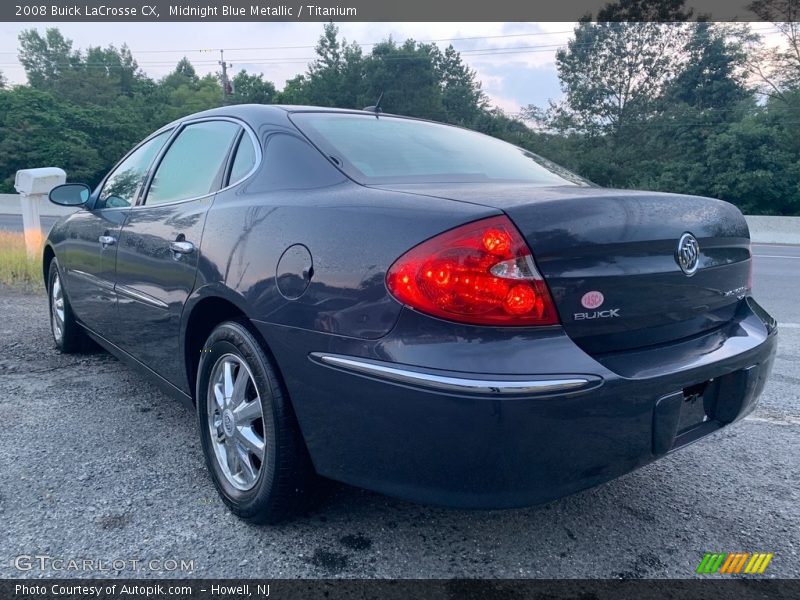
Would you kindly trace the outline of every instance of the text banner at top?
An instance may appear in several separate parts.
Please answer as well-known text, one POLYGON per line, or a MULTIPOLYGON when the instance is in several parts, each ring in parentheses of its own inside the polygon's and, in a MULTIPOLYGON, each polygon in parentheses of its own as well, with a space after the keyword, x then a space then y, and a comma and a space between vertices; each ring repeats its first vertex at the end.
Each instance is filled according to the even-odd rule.
MULTIPOLYGON (((313 3, 301 0, 292 2, 240 0, 110 0, 104 1, 40 0, 3 0, 0 4, 0 21, 35 22, 171 22, 212 21, 243 22, 266 21, 455 22, 512 21, 575 21, 586 14, 596 18, 609 2, 605 0, 560 0, 556 1, 512 0, 317 0, 313 3)), ((716 21, 784 21, 796 19, 797 15, 773 15, 752 7, 752 0, 687 0, 683 10, 692 12, 692 18, 704 18, 716 21)), ((654 0, 632 13, 608 17, 612 20, 669 21, 675 18, 659 9, 660 0, 654 0)))

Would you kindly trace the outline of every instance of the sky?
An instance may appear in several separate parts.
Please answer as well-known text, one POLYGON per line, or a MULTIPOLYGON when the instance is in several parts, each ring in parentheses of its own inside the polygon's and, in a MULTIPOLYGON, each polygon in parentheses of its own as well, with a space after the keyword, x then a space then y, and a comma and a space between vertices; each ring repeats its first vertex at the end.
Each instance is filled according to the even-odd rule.
MULTIPOLYGON (((158 78, 170 72, 183 55, 188 57, 200 75, 218 71, 219 49, 223 49, 226 62, 233 63, 233 73, 245 68, 250 73, 259 73, 282 89, 286 80, 306 70, 307 63, 315 57, 314 48, 323 28, 322 23, 270 23, 258 22, 242 23, 195 22, 187 23, 54 23, 68 39, 72 39, 74 48, 127 44, 141 68, 151 77, 158 78)), ((435 41, 442 49, 451 44, 462 53, 462 59, 474 70, 492 104, 513 115, 527 105, 546 106, 549 99, 557 100, 562 96, 555 66, 556 49, 565 45, 571 36, 575 23, 491 23, 338 23, 341 38, 360 43, 368 53, 371 44, 392 37, 396 42, 411 38, 420 41, 435 41)), ((20 31, 33 27, 43 31, 48 24, 1 22, 0 27, 0 70, 12 84, 26 83, 24 71, 17 61, 17 37, 20 31)), ((754 24, 754 29, 768 31, 770 24, 754 24)), ((767 35, 768 44, 773 36, 767 35)))
MULTIPOLYGON (((243 68, 249 72, 262 73, 281 90, 286 80, 306 70, 307 63, 314 58, 314 47, 324 27, 321 23, 200 23, 54 23, 79 49, 87 46, 128 45, 141 68, 151 77, 158 78, 170 72, 182 56, 187 56, 200 74, 219 71, 219 48, 225 49, 225 61, 233 64, 234 73, 243 68)), ((420 41, 441 40, 438 45, 443 48, 452 43, 470 67, 474 69, 492 103, 511 113, 529 104, 545 105, 549 98, 558 98, 561 93, 555 67, 555 49, 569 40, 574 23, 340 23, 340 36, 360 44, 382 41, 390 36, 397 41, 413 38, 420 41), (494 56, 486 52, 504 52, 494 56)), ((47 23, 0 23, 0 70, 12 84, 25 83, 25 73, 17 61, 17 37, 20 31, 33 27, 43 31, 47 23)))

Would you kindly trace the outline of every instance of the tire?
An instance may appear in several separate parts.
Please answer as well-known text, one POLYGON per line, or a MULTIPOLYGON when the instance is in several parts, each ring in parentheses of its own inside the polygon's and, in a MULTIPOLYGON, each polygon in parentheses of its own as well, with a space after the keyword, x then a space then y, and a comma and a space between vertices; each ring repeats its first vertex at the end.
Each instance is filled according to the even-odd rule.
POLYGON ((277 370, 245 323, 230 320, 215 327, 203 348, 197 376, 196 399, 199 430, 205 460, 213 481, 223 501, 236 516, 253 523, 276 523, 304 505, 313 477, 313 470, 290 403, 277 374, 277 370))
POLYGON ((48 284, 47 288, 49 301, 51 331, 56 348, 62 353, 69 354, 79 352, 86 349, 88 342, 86 334, 76 321, 64 288, 56 257, 50 261, 48 276, 48 284))

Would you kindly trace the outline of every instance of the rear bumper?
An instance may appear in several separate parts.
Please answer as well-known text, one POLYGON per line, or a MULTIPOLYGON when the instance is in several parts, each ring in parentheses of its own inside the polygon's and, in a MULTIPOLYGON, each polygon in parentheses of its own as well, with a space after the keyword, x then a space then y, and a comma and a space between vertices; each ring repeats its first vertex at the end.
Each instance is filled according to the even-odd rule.
POLYGON ((331 478, 414 501, 460 507, 497 508, 538 504, 600 483, 630 471, 745 416, 753 410, 771 368, 776 348, 777 329, 763 310, 749 300, 743 303, 735 321, 712 333, 669 345, 596 359, 583 352, 558 328, 524 332, 459 326, 405 311, 392 333, 379 340, 364 341, 257 323, 281 367, 316 471, 331 478), (687 429, 680 419, 686 389, 711 381, 705 388, 706 421, 687 429))

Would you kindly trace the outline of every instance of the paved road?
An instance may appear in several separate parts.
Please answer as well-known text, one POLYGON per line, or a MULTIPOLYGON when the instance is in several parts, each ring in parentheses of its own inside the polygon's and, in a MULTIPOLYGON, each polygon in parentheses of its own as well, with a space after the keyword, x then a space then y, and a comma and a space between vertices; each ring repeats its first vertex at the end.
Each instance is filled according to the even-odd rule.
POLYGON ((0 577, 20 576, 12 560, 20 554, 126 561, 125 576, 275 577, 688 577, 705 551, 764 551, 776 553, 766 575, 777 577, 800 577, 800 487, 797 482, 800 459, 800 328, 800 247, 757 247, 755 290, 761 301, 783 324, 774 374, 755 413, 745 421, 621 479, 540 507, 507 511, 456 511, 416 505, 346 486, 334 485, 319 507, 287 524, 259 528, 241 523, 222 507, 206 474, 196 436, 193 414, 106 354, 62 356, 53 351, 46 322, 45 298, 0 290, 0 532, 0 577), (128 568, 131 560, 193 560, 193 571, 185 572, 128 568))
POLYGON ((800 246, 774 245, 753 245, 753 253, 755 257, 754 276, 754 292, 757 298, 762 299, 776 318, 780 321, 786 323, 800 323, 800 246))

